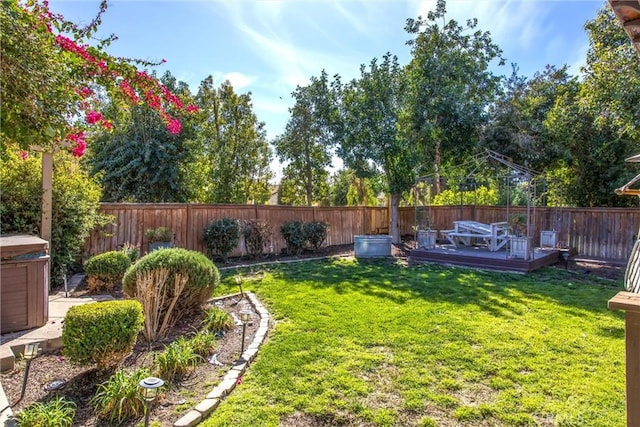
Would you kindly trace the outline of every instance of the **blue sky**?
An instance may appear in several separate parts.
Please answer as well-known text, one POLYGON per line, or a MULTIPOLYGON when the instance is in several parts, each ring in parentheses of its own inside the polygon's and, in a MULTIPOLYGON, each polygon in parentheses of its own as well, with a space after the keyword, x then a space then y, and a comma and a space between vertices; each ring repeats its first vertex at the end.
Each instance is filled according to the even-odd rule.
MULTIPOLYGON (((188 83, 195 94, 202 79, 212 74, 217 85, 226 79, 230 80, 238 93, 251 92, 255 114, 265 123, 269 140, 282 133, 289 116, 288 109, 294 104, 290 95, 297 85, 306 85, 310 76, 318 76, 323 68, 331 76, 337 72, 346 81, 358 76, 360 65, 389 52, 396 55, 404 66, 409 60, 410 54, 405 42, 409 38, 404 29, 406 19, 424 15, 435 6, 435 1, 385 0, 203 0, 199 1, 155 0, 123 1, 111 0, 101 26, 101 34, 115 33, 119 38, 108 49, 112 55, 155 60, 166 59, 167 63, 157 68, 159 75, 168 70, 177 78, 188 83)), ((492 69, 498 74, 510 74, 510 62, 518 63, 521 74, 529 76, 544 69, 546 64, 569 65, 571 74, 578 74, 587 50, 587 40, 583 24, 594 17, 606 1, 538 0, 448 0, 447 5, 448 16, 463 24, 468 18, 477 18, 480 29, 490 31, 493 39, 502 49, 507 66, 492 69)), ((51 9, 77 23, 87 23, 96 13, 99 0, 50 0, 51 9)))

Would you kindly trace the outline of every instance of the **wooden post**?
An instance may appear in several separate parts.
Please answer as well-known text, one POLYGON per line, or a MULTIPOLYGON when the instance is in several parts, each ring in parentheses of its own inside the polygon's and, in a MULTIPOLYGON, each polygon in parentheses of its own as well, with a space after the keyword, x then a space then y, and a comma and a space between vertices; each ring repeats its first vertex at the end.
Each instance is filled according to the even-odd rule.
MULTIPOLYGON (((42 167, 42 192, 41 215, 41 220, 40 237, 48 242, 49 255, 51 258, 52 250, 52 244, 51 240, 52 232, 52 198, 53 176, 53 154, 45 152, 42 155, 41 165, 42 167)), ((51 261, 49 261, 48 265, 46 289, 51 290, 51 261)))
POLYGON ((626 395, 627 427, 635 427, 640 426, 640 295, 635 293, 621 291, 608 302, 608 308, 624 310, 626 313, 625 328, 626 360, 626 395))

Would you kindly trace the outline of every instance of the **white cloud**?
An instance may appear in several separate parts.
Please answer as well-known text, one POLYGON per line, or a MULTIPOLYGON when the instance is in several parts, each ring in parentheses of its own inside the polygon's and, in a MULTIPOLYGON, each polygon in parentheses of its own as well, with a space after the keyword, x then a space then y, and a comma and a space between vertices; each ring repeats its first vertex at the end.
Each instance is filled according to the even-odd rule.
POLYGON ((244 88, 252 84, 255 79, 251 77, 245 75, 239 72, 230 72, 223 75, 223 80, 228 80, 236 90, 244 88))
MULTIPOLYGON (((485 30, 489 30, 493 41, 502 46, 514 44, 523 49, 533 49, 537 39, 548 30, 544 26, 545 18, 548 13, 548 3, 537 1, 510 0, 504 1, 493 0, 471 1, 458 0, 447 2, 447 13, 446 17, 455 19, 459 24, 464 25, 467 19, 478 18, 478 28, 485 30)), ((417 14, 425 17, 429 11, 435 9, 436 0, 425 0, 418 4, 417 14)))

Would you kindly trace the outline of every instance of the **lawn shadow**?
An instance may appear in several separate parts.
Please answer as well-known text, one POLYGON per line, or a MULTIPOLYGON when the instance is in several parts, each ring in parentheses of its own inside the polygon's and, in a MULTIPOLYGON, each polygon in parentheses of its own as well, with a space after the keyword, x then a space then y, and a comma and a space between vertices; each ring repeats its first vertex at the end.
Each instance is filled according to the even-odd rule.
MULTIPOLYGON (((373 296, 397 304, 410 304, 416 297, 435 303, 473 304, 494 315, 512 317, 522 314, 533 299, 557 303, 566 314, 578 316, 585 311, 607 313, 624 319, 624 313, 608 310, 607 301, 622 289, 622 282, 603 279, 557 268, 549 267, 527 274, 490 271, 459 267, 425 264, 406 266, 392 259, 335 259, 308 262, 293 265, 263 266, 262 269, 291 282, 303 283, 314 288, 332 288, 337 294, 346 295, 355 292, 373 296)), ((258 280, 254 286, 261 286, 258 280)))

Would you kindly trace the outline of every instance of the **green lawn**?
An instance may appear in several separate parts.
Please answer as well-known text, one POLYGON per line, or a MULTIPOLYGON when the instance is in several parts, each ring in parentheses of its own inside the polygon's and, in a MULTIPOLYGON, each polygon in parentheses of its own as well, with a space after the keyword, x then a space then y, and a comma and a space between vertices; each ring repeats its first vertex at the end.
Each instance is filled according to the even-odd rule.
MULTIPOLYGON (((404 267, 389 261, 336 260, 299 263, 241 272, 246 275, 245 287, 255 292, 274 315, 277 325, 238 387, 204 425, 211 426, 501 426, 530 425, 553 426, 625 426, 624 353, 624 313, 607 310, 607 300, 617 293, 623 284, 552 268, 526 275, 492 272, 427 265, 404 267)), ((226 271, 218 295, 237 291, 232 277, 238 271, 226 271)))

